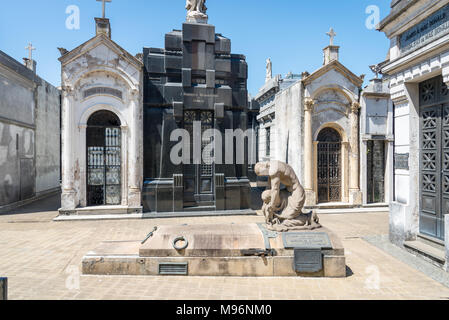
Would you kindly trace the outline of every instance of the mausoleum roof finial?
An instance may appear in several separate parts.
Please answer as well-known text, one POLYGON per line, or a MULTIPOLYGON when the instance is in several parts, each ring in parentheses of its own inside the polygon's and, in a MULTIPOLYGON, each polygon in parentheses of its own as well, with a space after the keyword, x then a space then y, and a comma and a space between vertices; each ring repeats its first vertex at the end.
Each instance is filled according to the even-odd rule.
POLYGON ((330 38, 330 46, 333 46, 334 44, 334 39, 337 35, 332 27, 331 29, 330 27, 330 31, 327 33, 326 33, 330 38))
POLYGON ((107 2, 109 3, 113 1, 111 0, 97 0, 97 2, 102 2, 102 18, 105 19, 105 15, 106 3, 107 2))

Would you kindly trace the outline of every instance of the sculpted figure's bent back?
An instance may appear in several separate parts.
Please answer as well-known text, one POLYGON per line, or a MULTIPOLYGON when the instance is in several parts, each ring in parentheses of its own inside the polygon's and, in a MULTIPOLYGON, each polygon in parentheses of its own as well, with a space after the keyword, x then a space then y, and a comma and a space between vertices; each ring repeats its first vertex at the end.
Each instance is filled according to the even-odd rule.
POLYGON ((304 189, 300 183, 293 169, 289 165, 279 161, 271 161, 259 163, 255 166, 255 171, 258 176, 268 176, 270 179, 270 189, 265 191, 262 195, 262 199, 264 203, 262 210, 266 218, 267 228, 271 230, 282 232, 293 230, 309 230, 321 227, 317 215, 312 212, 305 214, 302 211, 306 199, 304 189), (281 183, 285 186, 287 190, 281 190, 281 183))

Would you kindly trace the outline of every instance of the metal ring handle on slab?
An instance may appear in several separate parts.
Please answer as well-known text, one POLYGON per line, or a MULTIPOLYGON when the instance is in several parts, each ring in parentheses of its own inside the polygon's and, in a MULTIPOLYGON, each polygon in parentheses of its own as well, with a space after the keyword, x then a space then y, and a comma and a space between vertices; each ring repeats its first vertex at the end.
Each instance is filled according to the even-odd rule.
POLYGON ((183 236, 181 236, 174 239, 172 244, 174 248, 178 251, 179 251, 183 250, 187 248, 189 244, 188 240, 183 236), (180 241, 184 241, 185 243, 182 247, 178 247, 176 243, 180 241))

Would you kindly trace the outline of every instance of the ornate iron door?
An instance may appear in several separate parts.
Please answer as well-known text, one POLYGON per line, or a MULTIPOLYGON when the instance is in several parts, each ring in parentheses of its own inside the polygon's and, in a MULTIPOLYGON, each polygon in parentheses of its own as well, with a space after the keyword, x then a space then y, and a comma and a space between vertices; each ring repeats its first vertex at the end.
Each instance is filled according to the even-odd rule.
POLYGON ((333 129, 329 128, 325 128, 320 134, 318 138, 319 141, 318 146, 318 198, 320 203, 333 202, 341 202, 341 148, 340 135, 333 129))
POLYGON ((191 147, 191 164, 184 164, 184 205, 188 207, 193 206, 209 205, 213 203, 215 196, 214 180, 215 166, 214 164, 208 164, 214 155, 206 149, 214 139, 206 139, 203 135, 205 131, 214 127, 214 117, 213 112, 207 111, 186 111, 184 115, 184 128, 189 132, 191 147), (201 123, 201 136, 199 140, 201 144, 201 164, 193 164, 194 138, 194 134, 193 125, 195 121, 201 123))
POLYGON ((121 204, 121 132, 120 128, 88 127, 88 132, 87 136, 88 140, 87 160, 88 166, 87 180, 88 202, 88 206, 109 205, 117 205, 121 204))
POLYGON ((449 211, 449 103, 442 103, 449 100, 448 88, 444 83, 441 77, 437 77, 420 84, 420 137, 421 143, 420 166, 420 181, 421 185, 420 190, 421 195, 420 218, 420 232, 440 239, 444 239, 444 217, 449 211))
POLYGON ((367 144, 367 197, 368 203, 383 203, 385 200, 385 141, 381 140, 368 140, 367 144))

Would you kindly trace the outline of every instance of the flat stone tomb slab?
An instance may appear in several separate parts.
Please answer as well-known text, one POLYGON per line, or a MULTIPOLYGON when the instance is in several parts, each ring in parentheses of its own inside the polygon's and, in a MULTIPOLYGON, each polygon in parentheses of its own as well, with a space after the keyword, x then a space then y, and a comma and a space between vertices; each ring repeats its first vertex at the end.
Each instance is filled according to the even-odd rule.
POLYGON ((346 277, 346 263, 344 249, 339 238, 328 229, 322 228, 317 231, 307 231, 284 233, 277 233, 267 232, 260 226, 256 224, 218 224, 216 225, 190 225, 160 226, 154 234, 142 246, 141 241, 107 241, 102 243, 94 250, 88 253, 83 259, 83 274, 110 275, 171 275, 167 270, 173 270, 173 275, 206 276, 297 276, 320 277, 346 277), (321 250, 322 258, 322 267, 320 271, 296 272, 298 262, 295 257, 308 255, 298 255, 298 250, 310 250, 310 248, 321 250), (308 246, 286 248, 286 238, 288 246, 292 245, 308 243, 308 246), (174 248, 173 243, 178 237, 183 239, 176 243, 179 249, 174 248))

